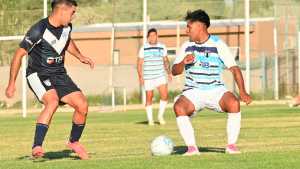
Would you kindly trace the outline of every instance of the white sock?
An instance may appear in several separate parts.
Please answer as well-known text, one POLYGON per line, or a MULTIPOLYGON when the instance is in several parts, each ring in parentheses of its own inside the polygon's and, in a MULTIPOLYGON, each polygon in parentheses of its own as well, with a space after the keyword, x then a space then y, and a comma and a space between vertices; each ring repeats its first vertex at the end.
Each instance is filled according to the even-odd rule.
POLYGON ((165 109, 167 105, 167 101, 161 100, 160 101, 160 105, 159 110, 158 119, 163 119, 163 114, 164 116, 165 109))
POLYGON ((187 146, 196 146, 195 136, 194 134, 194 130, 190 121, 189 117, 187 116, 180 116, 176 118, 178 129, 179 127, 179 131, 184 141, 187 146))
POLYGON ((153 122, 153 116, 152 105, 148 105, 150 106, 146 106, 146 110, 148 122, 153 122))
POLYGON ((227 128, 228 145, 232 144, 236 144, 237 141, 239 136, 241 125, 241 112, 237 112, 239 113, 228 113, 227 128))

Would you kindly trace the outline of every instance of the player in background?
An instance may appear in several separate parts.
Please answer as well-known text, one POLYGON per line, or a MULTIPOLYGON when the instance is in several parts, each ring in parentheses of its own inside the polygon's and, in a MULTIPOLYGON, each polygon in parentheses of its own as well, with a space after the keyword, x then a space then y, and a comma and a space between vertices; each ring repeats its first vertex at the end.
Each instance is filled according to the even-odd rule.
POLYGON ((240 131, 241 121, 240 103, 238 99, 234 94, 227 90, 221 79, 222 72, 225 67, 231 71, 239 89, 240 99, 247 104, 251 104, 251 97, 247 93, 244 86, 244 82, 240 68, 238 67, 230 50, 226 44, 217 36, 211 35, 207 32, 210 25, 210 21, 209 17, 205 11, 200 9, 192 12, 188 12, 185 18, 187 22, 187 33, 190 39, 190 40, 183 44, 179 53, 174 62, 172 69, 172 74, 175 76, 181 74, 185 71, 185 85, 181 96, 178 98, 173 107, 176 114, 176 119, 180 134, 188 148, 187 152, 183 155, 200 155, 196 142, 194 132, 190 119, 194 112, 206 108, 212 109, 218 112, 224 112, 228 113, 227 128, 227 135, 228 139, 226 148, 226 152, 230 154, 235 154, 240 153, 236 145, 240 131))
POLYGON ((156 29, 152 28, 147 32, 147 38, 148 42, 143 45, 140 50, 138 59, 137 64, 138 76, 140 84, 145 87, 146 93, 146 110, 148 122, 149 125, 154 125, 153 116, 152 103, 153 95, 153 91, 156 87, 158 89, 160 96, 160 103, 158 116, 158 120, 161 125, 166 123, 164 119, 164 114, 168 99, 168 91, 167 80, 172 81, 172 76, 171 74, 169 61, 167 55, 167 51, 166 46, 158 41, 158 34, 156 29))
POLYGON ((53 116, 60 104, 67 104, 74 108, 74 112, 72 122, 72 127, 67 146, 75 152, 82 159, 88 159, 88 155, 82 144, 78 143, 85 126, 88 109, 88 105, 87 100, 81 91, 68 75, 64 66, 65 53, 68 52, 75 57, 81 62, 90 65, 91 68, 95 67, 93 61, 89 58, 82 55, 71 37, 72 26, 71 22, 76 11, 77 3, 75 0, 52 0, 51 4, 52 10, 50 16, 38 22, 31 27, 20 44, 20 47, 16 51, 11 64, 9 82, 6 91, 6 96, 9 98, 13 97, 15 90, 15 82, 20 68, 22 57, 29 55, 28 62, 28 66, 26 72, 27 81, 30 88, 37 98, 44 106, 44 107, 37 119, 34 139, 32 149, 32 156, 36 158, 44 156, 44 151, 42 145, 53 116))

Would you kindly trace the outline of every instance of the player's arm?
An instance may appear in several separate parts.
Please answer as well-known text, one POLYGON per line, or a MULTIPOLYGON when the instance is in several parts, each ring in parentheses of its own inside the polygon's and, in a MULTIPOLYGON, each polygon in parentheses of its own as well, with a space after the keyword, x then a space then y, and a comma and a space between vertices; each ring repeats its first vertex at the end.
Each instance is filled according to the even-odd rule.
POLYGON ((94 68, 94 64, 93 60, 88 57, 83 56, 75 43, 72 39, 71 39, 68 46, 67 51, 72 55, 75 57, 81 62, 85 64, 91 65, 89 66, 92 68, 94 68))
POLYGON ((183 61, 177 64, 174 64, 172 67, 172 75, 174 76, 182 74, 185 66, 184 62, 183 61))
POLYGON ((6 96, 9 98, 13 97, 15 90, 15 84, 18 73, 19 72, 22 60, 23 57, 30 53, 33 48, 37 45, 38 45, 41 40, 41 38, 43 27, 44 26, 39 23, 33 25, 27 32, 22 41, 20 42, 19 47, 15 52, 15 53, 11 62, 10 73, 9 81, 6 90, 6 96))
POLYGON ((170 63, 167 55, 167 51, 166 47, 164 47, 164 51, 163 56, 164 54, 163 61, 165 70, 167 73, 169 82, 170 81, 172 81, 172 73, 170 69, 170 63))
POLYGON ((234 79, 239 89, 239 92, 241 100, 247 104, 250 104, 252 101, 251 96, 246 92, 245 88, 244 81, 241 70, 240 69, 237 65, 234 59, 234 57, 230 51, 229 47, 223 42, 220 42, 218 50, 219 52, 220 57, 224 63, 227 68, 232 72, 234 79))
POLYGON ((167 56, 166 55, 163 59, 165 71, 167 72, 168 76, 168 80, 171 81, 172 81, 172 73, 170 69, 170 64, 169 60, 167 56))
POLYGON ((140 58, 138 58, 137 63, 137 69, 139 81, 142 86, 144 84, 143 73, 143 65, 144 59, 140 58))
POLYGON ((174 76, 182 74, 184 70, 185 66, 185 65, 193 63, 195 58, 193 54, 186 54, 186 55, 183 59, 183 60, 179 62, 177 60, 176 62, 177 58, 176 59, 174 62, 174 64, 172 68, 172 73, 174 76))
POLYGON ((5 93, 8 98, 14 97, 13 96, 16 89, 15 88, 15 84, 18 73, 19 72, 22 61, 22 58, 27 55, 27 51, 25 49, 21 48, 17 49, 13 57, 11 64, 10 71, 9 82, 6 89, 6 93, 5 93))
POLYGON ((183 44, 180 50, 178 55, 176 57, 172 67, 172 72, 173 76, 179 75, 183 73, 186 64, 190 64, 193 63, 195 57, 194 56, 191 52, 187 52, 186 50, 187 48, 188 42, 187 42, 183 44))
POLYGON ((144 47, 142 47, 139 52, 139 55, 137 61, 137 68, 138 76, 140 84, 140 85, 144 85, 143 72, 144 56, 143 51, 144 53, 143 48, 144 47))
POLYGON ((246 91, 245 88, 244 81, 241 70, 240 69, 238 66, 232 66, 234 67, 230 67, 229 69, 232 73, 236 83, 239 89, 239 93, 242 101, 243 101, 247 104, 250 104, 252 100, 250 96, 246 91))
POLYGON ((170 64, 169 60, 167 56, 166 56, 163 58, 165 71, 169 74, 171 74, 170 68, 170 64))

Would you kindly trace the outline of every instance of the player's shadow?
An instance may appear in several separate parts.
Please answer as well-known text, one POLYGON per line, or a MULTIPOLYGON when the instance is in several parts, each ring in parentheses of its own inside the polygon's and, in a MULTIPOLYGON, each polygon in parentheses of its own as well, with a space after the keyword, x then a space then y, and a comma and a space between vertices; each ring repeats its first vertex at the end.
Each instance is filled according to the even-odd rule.
POLYGON ((68 158, 75 159, 73 160, 79 159, 79 157, 71 154, 75 154, 70 150, 61 150, 63 151, 47 152, 43 155, 45 156, 41 158, 35 158, 37 159, 30 157, 32 156, 23 156, 18 158, 18 160, 22 160, 26 159, 29 160, 33 160, 33 162, 45 162, 45 161, 61 159, 68 158))
MULTIPOLYGON (((147 125, 148 125, 148 121, 139 121, 141 122, 137 122, 134 124, 147 125)), ((158 125, 161 124, 157 121, 155 121, 154 124, 158 125)))
MULTIPOLYGON (((201 153, 206 152, 221 153, 225 153, 225 148, 213 147, 198 147, 198 148, 200 152, 201 153)), ((173 154, 183 154, 187 151, 187 147, 185 146, 176 146, 175 145, 173 154)))
POLYGON ((139 121, 141 122, 136 122, 135 124, 148 125, 148 121, 139 121))
POLYGON ((44 157, 42 158, 49 160, 53 160, 66 158, 79 159, 79 157, 74 155, 73 151, 69 150, 61 150, 63 151, 47 152, 46 152, 44 157))

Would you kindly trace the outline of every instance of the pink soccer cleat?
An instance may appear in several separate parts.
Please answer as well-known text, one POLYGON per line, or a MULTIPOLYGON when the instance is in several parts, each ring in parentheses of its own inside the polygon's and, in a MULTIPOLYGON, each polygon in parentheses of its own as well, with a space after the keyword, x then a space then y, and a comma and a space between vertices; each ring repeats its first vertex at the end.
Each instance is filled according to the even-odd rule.
POLYGON ((238 154, 242 153, 240 152, 235 144, 229 144, 231 145, 227 145, 226 150, 225 152, 229 154, 238 154))
POLYGON ((44 152, 41 146, 35 146, 32 150, 32 154, 33 158, 40 158, 44 156, 44 152))
POLYGON ((187 152, 184 153, 183 156, 187 156, 200 155, 200 153, 197 147, 195 146, 188 146, 188 148, 187 152))
POLYGON ((67 144, 67 148, 68 147, 78 155, 81 160, 85 160, 89 159, 88 155, 82 144, 81 144, 78 142, 72 142, 74 143, 68 142, 67 144))

